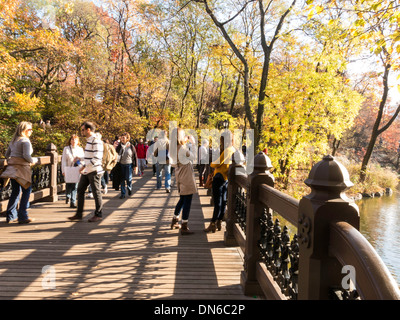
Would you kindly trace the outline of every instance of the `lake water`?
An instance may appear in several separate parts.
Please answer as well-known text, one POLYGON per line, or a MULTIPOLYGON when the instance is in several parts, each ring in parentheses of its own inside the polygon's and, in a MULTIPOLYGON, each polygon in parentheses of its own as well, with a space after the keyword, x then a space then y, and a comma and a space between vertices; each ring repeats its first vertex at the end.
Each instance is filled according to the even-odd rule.
POLYGON ((360 231, 373 246, 388 268, 399 285, 400 285, 400 190, 395 190, 392 196, 387 196, 371 198, 366 198, 356 202, 360 210, 360 231))

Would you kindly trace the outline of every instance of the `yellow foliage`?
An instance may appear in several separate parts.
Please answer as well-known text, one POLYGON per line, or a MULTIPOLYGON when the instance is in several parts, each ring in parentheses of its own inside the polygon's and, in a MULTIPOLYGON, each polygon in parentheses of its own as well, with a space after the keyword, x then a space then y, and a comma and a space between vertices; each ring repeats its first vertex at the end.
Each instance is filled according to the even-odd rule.
POLYGON ((19 112, 33 112, 38 111, 38 110, 42 105, 40 98, 35 97, 31 97, 30 94, 24 93, 15 93, 9 100, 15 104, 14 109, 19 112))

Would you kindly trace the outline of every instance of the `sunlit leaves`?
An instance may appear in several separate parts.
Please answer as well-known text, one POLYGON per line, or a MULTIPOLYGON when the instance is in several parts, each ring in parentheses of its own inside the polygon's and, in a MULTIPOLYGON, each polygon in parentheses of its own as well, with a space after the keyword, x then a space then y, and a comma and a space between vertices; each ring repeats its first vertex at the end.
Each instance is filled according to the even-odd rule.
POLYGON ((267 88, 265 123, 264 142, 268 147, 270 156, 276 169, 276 173, 286 177, 291 169, 310 161, 315 161, 320 155, 328 150, 328 139, 331 135, 339 140, 347 128, 351 127, 361 105, 362 97, 350 88, 348 80, 339 72, 343 59, 334 48, 320 52, 314 48, 292 41, 289 51, 284 51, 279 60, 271 66, 272 80, 267 88))
MULTIPOLYGON (((345 1, 335 2, 335 10, 341 11, 341 22, 344 24, 350 24, 346 36, 353 41, 363 41, 364 48, 369 48, 370 52, 378 56, 384 53, 391 60, 389 61, 396 68, 399 66, 398 57, 400 41, 400 15, 399 4, 397 1, 387 0, 381 1, 375 0, 351 1, 343 0, 345 1), (396 52, 396 56, 392 55, 396 52)), ((311 19, 319 15, 324 14, 323 10, 317 10, 322 6, 328 9, 332 7, 333 1, 325 2, 315 1, 307 1, 308 5, 308 18, 311 19)))
POLYGON ((31 97, 29 94, 16 92, 13 96, 11 96, 9 100, 14 104, 14 109, 18 112, 32 112, 39 111, 40 107, 42 106, 42 102, 39 98, 35 97, 31 97))

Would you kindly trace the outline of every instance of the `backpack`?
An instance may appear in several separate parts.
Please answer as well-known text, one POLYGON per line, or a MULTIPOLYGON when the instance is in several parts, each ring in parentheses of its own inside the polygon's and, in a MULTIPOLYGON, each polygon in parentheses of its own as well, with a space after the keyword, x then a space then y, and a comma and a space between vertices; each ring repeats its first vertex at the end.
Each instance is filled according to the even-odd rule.
POLYGON ((102 165, 104 170, 109 171, 113 169, 117 162, 118 155, 114 147, 104 142, 103 143, 104 150, 103 153, 102 165))

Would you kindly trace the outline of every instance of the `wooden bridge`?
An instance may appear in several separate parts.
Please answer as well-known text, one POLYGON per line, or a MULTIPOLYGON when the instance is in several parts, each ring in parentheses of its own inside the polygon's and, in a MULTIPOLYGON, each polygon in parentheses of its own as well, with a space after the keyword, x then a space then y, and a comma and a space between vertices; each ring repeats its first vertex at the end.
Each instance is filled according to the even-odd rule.
MULTIPOLYGON (((196 300, 259 300, 263 299, 286 300, 324 300, 331 299, 400 300, 400 291, 398 285, 376 252, 359 231, 359 214, 357 205, 344 194, 351 185, 346 169, 331 156, 327 156, 313 167, 306 182, 312 192, 299 201, 275 189, 267 157, 262 152, 254 158, 254 170, 248 176, 241 164, 233 163, 229 168, 228 205, 223 231, 207 234, 202 231, 213 215, 207 190, 200 188, 193 200, 189 224, 195 235, 183 236, 169 227, 178 195, 174 187, 171 193, 155 189, 156 181, 149 169, 143 177, 134 177, 133 196, 119 200, 119 193, 112 190, 104 196, 103 220, 97 223, 87 222, 94 209, 94 200, 86 199, 86 218, 79 222, 70 222, 67 218, 75 213, 66 203, 62 193, 63 185, 55 146, 50 145, 45 157, 40 157, 41 165, 34 167, 32 200, 49 201, 34 204, 29 213, 37 221, 26 225, 0 223, 0 299, 92 299, 124 299, 147 300, 163 299, 196 300)), ((4 212, 9 191, 0 186, 0 212, 4 212)), ((0 169, 7 164, 3 160, 0 169)))
POLYGON ((0 299, 256 299, 244 295, 240 283, 240 273, 243 268, 243 259, 240 250, 236 247, 225 247, 223 241, 223 231, 208 235, 202 231, 212 216, 212 208, 205 189, 199 187, 199 194, 194 197, 188 226, 196 233, 190 236, 181 236, 177 230, 171 230, 169 226, 178 197, 176 187, 169 194, 163 190, 155 190, 156 180, 148 169, 144 176, 134 178, 133 195, 125 199, 119 199, 119 192, 112 190, 102 197, 104 201, 103 220, 98 223, 86 222, 94 209, 94 199, 86 199, 85 206, 86 217, 80 222, 70 222, 67 218, 75 213, 66 203, 64 196, 60 194, 58 202, 41 202, 33 205, 29 212, 30 217, 37 219, 31 224, 21 225, 15 223, 7 224, 4 217, 0 220, 0 299), (54 282, 50 281, 50 276, 54 276, 54 282))

